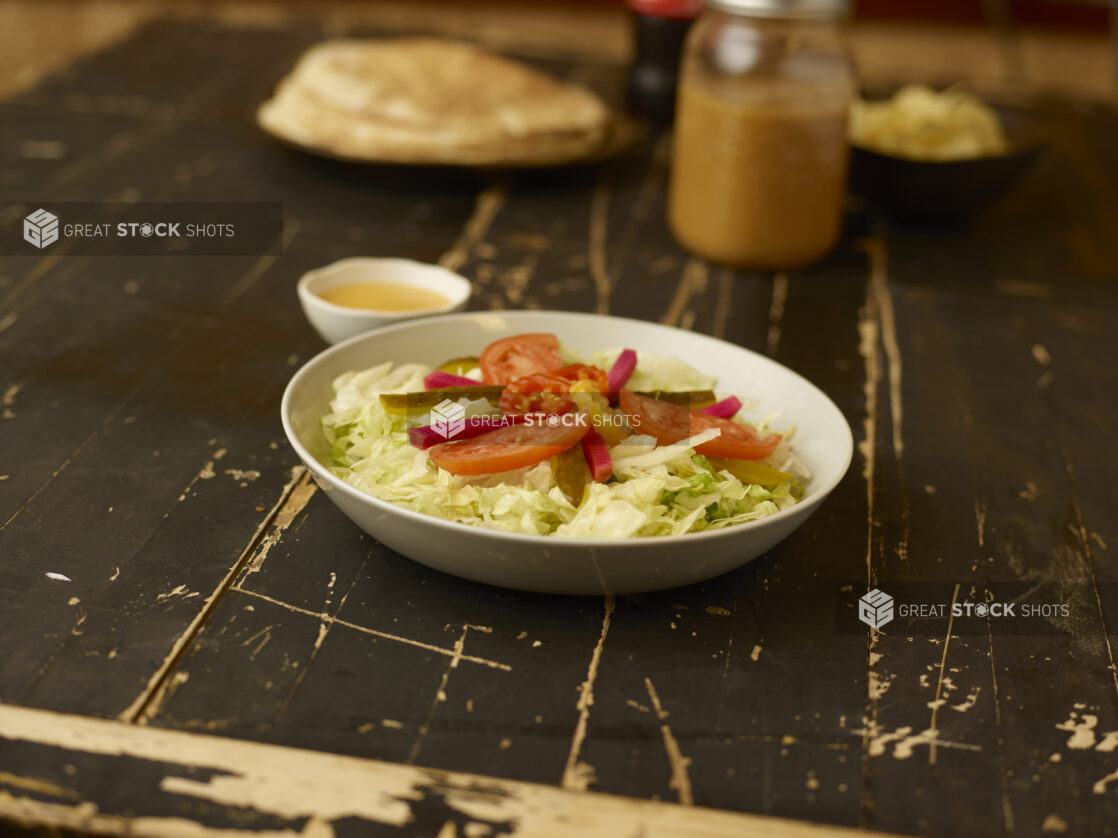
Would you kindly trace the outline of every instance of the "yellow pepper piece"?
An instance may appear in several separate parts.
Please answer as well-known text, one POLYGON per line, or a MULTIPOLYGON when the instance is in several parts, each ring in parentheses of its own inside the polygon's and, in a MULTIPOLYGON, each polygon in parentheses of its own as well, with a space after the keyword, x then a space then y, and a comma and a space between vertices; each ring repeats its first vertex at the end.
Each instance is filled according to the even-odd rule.
POLYGON ((598 431, 608 446, 615 445, 631 434, 622 413, 610 407, 606 398, 592 384, 590 389, 577 389, 577 385, 590 382, 579 382, 572 388, 573 400, 578 408, 588 414, 591 427, 598 431))
POLYGON ((744 484, 754 484, 764 486, 778 485, 792 478, 792 474, 782 472, 768 465, 756 461, 718 458, 710 458, 711 465, 717 470, 725 470, 737 478, 744 484))
POLYGON ((479 358, 475 356, 469 356, 448 360, 436 369, 453 375, 465 376, 469 372, 479 366, 479 358))
POLYGON ((574 382, 573 383, 570 388, 570 392, 575 393, 585 392, 586 393, 598 393, 600 392, 597 385, 592 381, 588 379, 581 379, 574 382))

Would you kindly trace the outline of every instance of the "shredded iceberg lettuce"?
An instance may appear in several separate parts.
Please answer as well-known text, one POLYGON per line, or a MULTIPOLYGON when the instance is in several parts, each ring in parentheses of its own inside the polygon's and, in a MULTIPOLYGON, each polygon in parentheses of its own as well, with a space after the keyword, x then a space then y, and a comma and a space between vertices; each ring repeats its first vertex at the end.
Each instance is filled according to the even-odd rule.
MULTIPOLYGON (((641 391, 680 391, 713 389, 715 382, 714 377, 703 374, 685 362, 678 359, 637 350, 638 359, 636 368, 626 385, 630 389, 641 391)), ((623 350, 622 346, 613 349, 592 353, 589 363, 604 369, 609 370, 623 350)))
MULTIPOLYGON (((476 477, 455 476, 435 466, 426 453, 408 445, 406 417, 385 410, 380 394, 423 391, 423 377, 432 370, 425 365, 385 363, 364 371, 344 373, 334 381, 335 397, 321 423, 334 460, 334 473, 351 485, 375 497, 433 517, 509 532, 571 538, 618 539, 679 534, 717 529, 764 517, 795 504, 809 473, 789 447, 790 433, 765 462, 794 476, 778 486, 746 485, 726 471, 717 471, 706 457, 695 453, 694 448, 720 432, 714 428, 671 446, 658 446, 654 437, 633 435, 611 449, 615 475, 608 483, 592 483, 577 509, 556 486, 549 461, 525 469, 476 477)), ((712 389, 715 380, 676 359, 638 352, 638 364, 629 386, 643 390, 712 389)), ((486 400, 459 400, 470 416, 491 411, 486 400)), ((593 354, 591 362, 607 369, 621 349, 593 354)))

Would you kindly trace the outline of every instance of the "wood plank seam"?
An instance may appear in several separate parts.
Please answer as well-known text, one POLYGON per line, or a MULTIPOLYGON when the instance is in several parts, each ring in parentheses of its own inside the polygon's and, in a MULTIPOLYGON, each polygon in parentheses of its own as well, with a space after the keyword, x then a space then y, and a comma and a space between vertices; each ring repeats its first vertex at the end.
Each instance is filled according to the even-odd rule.
POLYGON ((142 378, 133 387, 129 392, 100 422, 97 428, 90 432, 77 447, 52 473, 9 517, 0 527, 0 532, 7 528, 17 516, 25 510, 73 461, 85 448, 105 432, 124 408, 128 406, 138 393, 144 383, 142 378))
POLYGON ((686 310, 693 297, 703 294, 707 288, 709 276, 709 269, 705 261, 693 258, 688 260, 684 267, 668 308, 660 321, 666 325, 687 328, 682 321, 686 310))
POLYGON ((300 222, 295 217, 288 217, 284 219, 282 230, 275 240, 273 245, 277 252, 269 252, 262 254, 243 276, 233 283, 217 305, 217 309, 226 309, 237 299, 253 287, 267 272, 273 265, 279 256, 285 252, 297 236, 301 228, 300 222))
POLYGON ((615 595, 607 595, 604 599, 604 611, 601 630, 596 644, 591 654, 586 677, 579 689, 579 698, 575 706, 579 714, 561 781, 562 788, 584 791, 590 786, 594 773, 593 767, 579 759, 581 748, 586 736, 591 707, 595 701, 593 691, 599 665, 609 631, 611 619, 615 605, 615 595))
POLYGON ((303 468, 301 474, 283 500, 282 504, 268 524, 268 532, 253 544, 250 544, 251 556, 234 584, 234 589, 250 593, 244 586, 247 579, 259 571, 271 549, 282 539, 287 531, 317 492, 318 488, 309 471, 303 468))
POLYGON ((595 312, 604 315, 609 313, 612 284, 606 252, 606 245, 608 230, 608 218, 612 185, 612 180, 604 176, 598 176, 591 197, 590 220, 588 236, 588 255, 590 272, 595 292, 595 312))
POLYGON ((942 692, 950 643, 952 636, 954 623, 955 607, 959 595, 960 584, 956 583, 953 593, 938 674, 936 687, 931 709, 931 714, 928 732, 929 742, 929 765, 936 765, 936 740, 938 736, 937 717, 942 692))
POLYGON ((252 537, 237 560, 222 579, 218 586, 203 602, 201 607, 184 632, 175 640, 170 652, 139 695, 118 716, 119 720, 131 723, 145 724, 157 705, 156 698, 165 691, 167 681, 224 595, 229 590, 271 522, 281 510, 300 480, 305 476, 306 470, 303 466, 294 466, 291 472, 291 478, 281 491, 277 501, 261 521, 252 537))
POLYGON ((494 185, 482 190, 477 196, 474 209, 454 243, 443 253, 437 264, 450 271, 456 271, 466 262, 476 245, 484 239, 496 216, 507 200, 509 190, 503 185, 494 185))
MULTIPOLYGON (((441 655, 453 658, 457 655, 453 648, 446 648, 364 626, 332 615, 326 612, 318 612, 300 607, 260 593, 234 585, 231 590, 269 602, 292 612, 312 617, 322 622, 335 624, 382 639, 416 647, 441 655)), ((477 656, 464 654, 457 654, 459 660, 482 665, 494 669, 511 672, 512 667, 507 664, 477 656)))
POLYGON ((732 309, 733 275, 729 269, 724 269, 719 272, 717 297, 712 334, 715 338, 725 339, 726 329, 732 309))
MULTIPOLYGON (((415 764, 427 734, 433 721, 439 705, 447 700, 446 690, 451 672, 458 667, 463 655, 463 651, 469 631, 474 628, 491 634, 492 629, 488 627, 474 626, 469 623, 462 625, 462 630, 453 647, 453 653, 444 671, 424 721, 419 727, 416 738, 405 761, 408 764, 415 764)), ((481 594, 475 600, 475 610, 481 594)))
POLYGON ((1010 794, 1010 778, 1006 769, 1005 758, 1005 740, 1003 734, 1002 722, 1001 697, 996 672, 992 617, 988 614, 986 619, 987 627, 988 653, 990 668, 992 698, 997 734, 996 740, 998 747, 998 762, 1002 800, 1003 820, 1007 834, 1013 834, 1015 821, 1010 794))
MULTIPOLYGON (((873 565, 875 531, 875 478, 877 419, 877 391, 881 376, 878 342, 878 330, 877 299, 873 292, 871 269, 867 261, 867 282, 865 302, 858 321, 858 350, 863 358, 865 378, 863 389, 864 404, 863 439, 856 444, 863 459, 862 476, 866 486, 866 542, 865 565, 867 591, 875 586, 877 575, 873 565)), ((861 822, 864 827, 872 821, 874 804, 871 791, 871 766, 873 738, 880 734, 876 693, 868 688, 876 675, 876 666, 881 657, 876 651, 880 636, 879 629, 870 627, 867 640, 865 718, 863 728, 861 822)))
POLYGON ((659 696, 650 678, 646 677, 644 681, 654 712, 661 723, 660 730, 671 771, 669 787, 677 792, 679 804, 689 806, 694 805, 694 798, 688 768, 691 763, 691 759, 683 755, 677 740, 666 721, 669 715, 668 711, 663 709, 659 696))
MULTIPOLYGON (((312 664, 319 653, 334 624, 333 622, 323 620, 319 622, 317 633, 310 652, 300 666, 297 674, 289 689, 272 714, 274 720, 282 717, 287 710, 306 678, 312 664)), ((344 606, 352 589, 352 585, 342 596, 335 610, 335 617, 344 606)))
POLYGON ((769 326, 766 338, 767 354, 775 360, 779 346, 781 337, 781 321, 783 317, 788 293, 788 277, 786 272, 780 271, 773 274, 771 300, 769 314, 769 326))
POLYGON ((1066 445, 1061 445, 1067 480, 1071 493, 1072 507, 1075 513, 1076 535, 1080 543, 1083 559, 1089 572, 1099 617, 1101 631, 1112 680, 1115 688, 1116 698, 1118 698, 1118 668, 1110 636, 1097 576, 1096 564, 1084 521, 1082 509, 1073 481, 1074 469, 1066 445))

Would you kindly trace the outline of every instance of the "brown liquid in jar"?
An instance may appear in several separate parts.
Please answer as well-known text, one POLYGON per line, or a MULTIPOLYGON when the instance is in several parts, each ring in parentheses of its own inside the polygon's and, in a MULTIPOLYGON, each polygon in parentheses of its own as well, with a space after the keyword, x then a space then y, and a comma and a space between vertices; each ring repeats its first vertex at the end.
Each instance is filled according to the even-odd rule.
POLYGON ((801 91, 775 89, 768 83, 759 95, 736 79, 717 79, 696 74, 681 81, 674 142, 669 219, 674 234, 685 247, 712 261, 741 266, 774 268, 803 266, 822 257, 836 244, 840 230, 848 162, 846 88, 820 89, 806 101, 801 91))

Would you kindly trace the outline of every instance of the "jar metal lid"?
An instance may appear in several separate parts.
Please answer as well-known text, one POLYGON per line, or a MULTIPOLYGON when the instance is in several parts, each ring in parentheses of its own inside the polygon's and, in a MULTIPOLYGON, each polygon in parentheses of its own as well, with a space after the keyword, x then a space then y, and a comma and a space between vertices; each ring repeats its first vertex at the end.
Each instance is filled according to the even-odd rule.
POLYGON ((835 17, 845 15, 850 9, 850 0, 705 0, 707 6, 724 12, 765 17, 810 18, 835 17))

